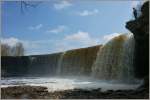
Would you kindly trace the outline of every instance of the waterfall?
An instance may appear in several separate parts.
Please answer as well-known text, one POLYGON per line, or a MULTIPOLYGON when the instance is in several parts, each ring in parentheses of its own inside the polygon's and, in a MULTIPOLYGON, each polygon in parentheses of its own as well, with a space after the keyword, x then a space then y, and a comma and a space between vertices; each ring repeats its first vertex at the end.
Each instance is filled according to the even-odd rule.
POLYGON ((134 64, 133 60, 134 62, 134 54, 135 42, 133 34, 129 34, 127 35, 128 37, 126 41, 125 41, 123 46, 124 48, 123 54, 123 58, 121 63, 122 67, 122 73, 121 71, 122 75, 122 79, 126 80, 127 81, 131 81, 132 79, 132 82, 135 78, 134 77, 134 69, 133 68, 134 64))
POLYGON ((63 58, 66 52, 63 52, 60 56, 60 57, 58 61, 56 73, 56 75, 60 75, 62 68, 61 69, 62 66, 63 58))
POLYGON ((95 46, 86 48, 83 48, 71 50, 66 51, 63 55, 62 53, 61 55, 58 62, 59 62, 57 68, 57 75, 66 76, 90 76, 91 72, 91 67, 96 58, 97 51, 99 50, 100 45, 95 46))
MULTIPOLYGON (((85 76, 97 78, 101 80, 117 80, 130 81, 135 79, 133 74, 134 74, 133 68, 134 54, 134 38, 132 34, 123 34, 112 39, 107 43, 103 45, 99 45, 91 47, 75 49, 73 50, 69 50, 65 52, 46 55, 36 55, 19 58, 15 57, 15 60, 13 57, 13 59, 8 57, 5 61, 5 63, 3 60, 3 66, 10 66, 14 68, 12 69, 16 69, 16 66, 24 66, 21 68, 26 68, 27 71, 29 75, 35 75, 42 76, 40 75, 55 76, 55 75, 62 76, 85 76)), ((16 70, 12 71, 9 72, 16 73, 16 70)))
POLYGON ((128 80, 128 79, 133 77, 133 66, 134 48, 134 39, 132 34, 124 34, 119 36, 118 36, 114 38, 104 45, 101 48, 98 52, 96 60, 92 67, 92 76, 96 78, 98 78, 104 80, 128 80))

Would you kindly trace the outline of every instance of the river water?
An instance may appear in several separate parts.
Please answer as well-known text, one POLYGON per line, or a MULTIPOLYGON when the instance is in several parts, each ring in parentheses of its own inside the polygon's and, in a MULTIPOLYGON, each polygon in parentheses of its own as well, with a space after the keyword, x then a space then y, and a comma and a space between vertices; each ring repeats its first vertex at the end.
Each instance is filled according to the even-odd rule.
POLYGON ((123 89, 121 90, 128 89, 136 89, 142 82, 142 81, 140 82, 127 84, 128 83, 122 83, 115 81, 108 81, 92 79, 93 78, 82 77, 78 78, 80 77, 15 77, 11 78, 2 78, 1 81, 1 87, 20 86, 24 85, 37 86, 42 86, 47 87, 49 92, 55 91, 59 91, 73 89, 89 89, 87 90, 101 88, 102 91, 111 90, 116 90, 123 89))

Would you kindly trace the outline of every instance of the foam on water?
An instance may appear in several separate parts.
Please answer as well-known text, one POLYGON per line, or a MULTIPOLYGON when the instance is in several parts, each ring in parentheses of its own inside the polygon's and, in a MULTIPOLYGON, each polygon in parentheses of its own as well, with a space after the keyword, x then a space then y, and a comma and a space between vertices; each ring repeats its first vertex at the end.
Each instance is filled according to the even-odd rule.
POLYGON ((89 89, 87 90, 101 88, 102 91, 111 90, 115 90, 122 89, 122 90, 129 89, 135 89, 140 85, 138 81, 138 84, 126 84, 120 83, 113 81, 108 81, 96 80, 88 78, 67 78, 53 77, 49 78, 51 77, 35 77, 37 78, 33 77, 26 77, 22 78, 9 78, 5 79, 7 78, 1 80, 1 87, 16 86, 26 85, 37 86, 42 86, 47 87, 49 92, 58 91, 73 89, 89 89))

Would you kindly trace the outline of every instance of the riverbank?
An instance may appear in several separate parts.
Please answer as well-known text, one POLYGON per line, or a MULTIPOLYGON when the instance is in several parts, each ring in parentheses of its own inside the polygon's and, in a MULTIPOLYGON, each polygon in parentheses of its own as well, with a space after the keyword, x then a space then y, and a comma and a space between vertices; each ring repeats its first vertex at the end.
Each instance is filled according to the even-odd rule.
POLYGON ((80 99, 78 98, 83 99, 115 99, 148 99, 149 97, 149 89, 147 88, 141 87, 135 90, 108 90, 104 92, 102 92, 100 88, 98 89, 88 90, 78 89, 66 90, 62 91, 48 92, 47 88, 46 87, 36 86, 15 86, 11 87, 5 87, 1 88, 1 98, 4 99, 80 99))

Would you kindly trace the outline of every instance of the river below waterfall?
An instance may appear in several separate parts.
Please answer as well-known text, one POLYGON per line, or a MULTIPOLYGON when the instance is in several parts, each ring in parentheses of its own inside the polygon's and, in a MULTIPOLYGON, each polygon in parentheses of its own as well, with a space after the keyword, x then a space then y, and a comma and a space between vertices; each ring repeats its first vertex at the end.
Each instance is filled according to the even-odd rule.
POLYGON ((15 77, 11 78, 2 78, 1 81, 1 87, 19 86, 25 85, 36 86, 42 86, 47 87, 49 92, 58 91, 73 89, 89 89, 87 90, 101 88, 102 91, 111 90, 115 90, 136 89, 142 82, 143 81, 139 81, 136 83, 122 83, 115 81, 106 81, 98 80, 90 78, 82 77, 78 78, 80 77, 15 77))

